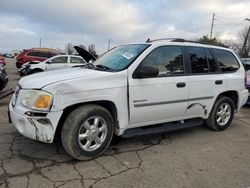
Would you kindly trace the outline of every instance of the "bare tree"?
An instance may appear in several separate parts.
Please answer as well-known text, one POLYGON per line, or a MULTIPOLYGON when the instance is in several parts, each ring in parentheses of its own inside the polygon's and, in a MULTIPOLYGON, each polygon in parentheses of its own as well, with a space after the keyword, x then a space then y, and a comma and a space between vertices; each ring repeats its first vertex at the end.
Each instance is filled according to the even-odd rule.
POLYGON ((240 54, 241 46, 242 48, 240 41, 236 40, 226 40, 222 42, 224 43, 224 44, 235 51, 240 54))
POLYGON ((241 57, 248 57, 250 52, 250 40, 249 29, 250 27, 246 27, 239 33, 241 48, 240 46, 240 51, 239 53, 241 57))
POLYGON ((85 48, 87 47, 82 44, 81 44, 78 46, 84 49, 87 49, 85 48))
POLYGON ((98 56, 95 49, 95 46, 96 45, 92 44, 88 46, 88 50, 94 57, 98 57, 98 56))
POLYGON ((75 51, 73 45, 70 43, 68 43, 65 47, 65 53, 69 55, 72 55, 75 51))

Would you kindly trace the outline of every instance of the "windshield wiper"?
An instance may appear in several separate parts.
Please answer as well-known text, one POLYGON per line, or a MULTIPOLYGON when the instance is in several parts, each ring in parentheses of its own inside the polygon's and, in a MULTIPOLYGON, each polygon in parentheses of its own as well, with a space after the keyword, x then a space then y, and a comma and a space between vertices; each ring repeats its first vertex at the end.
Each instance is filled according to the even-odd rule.
POLYGON ((87 63, 83 65, 79 65, 78 67, 81 67, 90 69, 94 69, 95 67, 96 66, 92 63, 87 62, 87 63))
POLYGON ((98 64, 100 65, 96 65, 94 66, 98 69, 101 69, 107 71, 105 70, 109 71, 112 71, 113 69, 104 65, 98 64))

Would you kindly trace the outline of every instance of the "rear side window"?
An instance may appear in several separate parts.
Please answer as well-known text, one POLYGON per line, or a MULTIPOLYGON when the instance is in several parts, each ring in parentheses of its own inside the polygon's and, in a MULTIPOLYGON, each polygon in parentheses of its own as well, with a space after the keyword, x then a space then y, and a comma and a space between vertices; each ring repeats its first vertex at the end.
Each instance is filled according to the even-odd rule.
POLYGON ((47 58, 53 57, 53 56, 57 55, 57 54, 49 52, 47 52, 46 55, 47 58))
POLYGON ((47 58, 47 53, 45 52, 39 52, 39 57, 42 57, 47 58))
POLYGON ((82 59, 77 57, 71 57, 70 59, 70 63, 77 64, 83 64, 86 62, 82 59))
POLYGON ((27 53, 27 56, 32 56, 39 57, 39 52, 35 51, 31 51, 27 53))
POLYGON ((38 57, 49 58, 54 56, 57 54, 50 52, 36 51, 29 51, 31 52, 27 53, 27 56, 33 56, 38 57))
POLYGON ((207 60, 204 48, 196 47, 189 47, 189 56, 191 64, 192 73, 208 73, 209 71, 208 63, 207 60))
POLYGON ((209 71, 212 72, 217 72, 218 70, 217 62, 216 62, 209 49, 206 49, 206 53, 209 67, 209 71))
POLYGON ((39 57, 49 58, 55 55, 55 54, 48 52, 39 52, 39 57))
POLYGON ((221 71, 224 72, 233 72, 237 70, 238 68, 239 70, 239 64, 237 60, 233 54, 231 52, 223 50, 216 49, 212 49, 213 53, 219 64, 221 68, 221 71))

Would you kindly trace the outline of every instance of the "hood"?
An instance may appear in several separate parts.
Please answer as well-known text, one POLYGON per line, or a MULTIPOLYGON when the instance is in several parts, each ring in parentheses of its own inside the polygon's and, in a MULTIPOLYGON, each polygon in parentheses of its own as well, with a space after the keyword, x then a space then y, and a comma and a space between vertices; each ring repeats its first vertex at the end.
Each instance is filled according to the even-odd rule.
POLYGON ((89 62, 91 60, 96 60, 96 59, 91 53, 84 49, 80 47, 76 46, 74 46, 75 49, 82 58, 87 62, 89 62))
POLYGON ((110 74, 110 73, 102 71, 98 71, 90 69, 87 69, 79 67, 75 67, 75 68, 60 69, 58 70, 43 72, 27 76, 21 79, 18 84, 19 85, 24 89, 40 89, 48 85, 73 79, 80 78, 85 78, 95 76, 110 74))

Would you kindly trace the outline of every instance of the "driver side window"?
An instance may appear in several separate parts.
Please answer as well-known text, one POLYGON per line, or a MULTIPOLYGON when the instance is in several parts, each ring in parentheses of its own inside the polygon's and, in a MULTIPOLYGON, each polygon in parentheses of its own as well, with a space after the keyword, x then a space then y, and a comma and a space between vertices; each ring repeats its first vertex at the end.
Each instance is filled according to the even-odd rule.
POLYGON ((159 73, 158 75, 159 77, 163 76, 167 76, 178 75, 184 74, 183 57, 181 47, 177 46, 163 46, 155 49, 142 61, 142 65, 149 65, 157 67, 159 69, 159 73))

